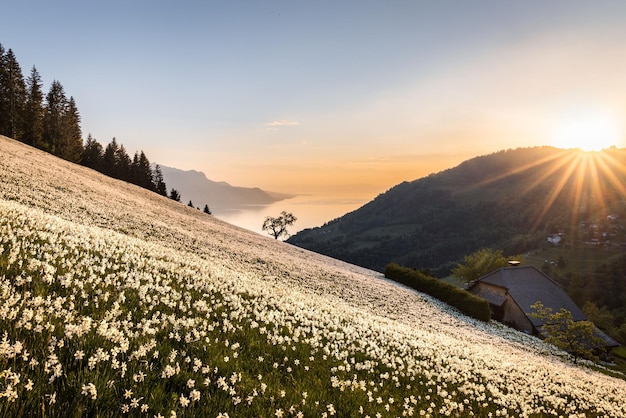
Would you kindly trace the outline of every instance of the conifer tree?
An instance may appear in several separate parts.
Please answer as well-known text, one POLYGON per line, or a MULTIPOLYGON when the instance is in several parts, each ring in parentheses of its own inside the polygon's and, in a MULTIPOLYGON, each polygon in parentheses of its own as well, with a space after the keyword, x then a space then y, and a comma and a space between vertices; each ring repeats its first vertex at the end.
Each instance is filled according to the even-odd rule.
POLYGON ((115 166, 116 178, 126 181, 130 182, 131 178, 131 171, 132 161, 129 156, 124 146, 120 145, 117 149, 115 156, 115 166))
POLYGON ((66 112, 67 104, 67 99, 64 92, 63 87, 59 81, 54 80, 46 97, 46 102, 44 120, 44 131, 42 149, 58 156, 58 151, 63 133, 63 118, 66 112))
POLYGON ((176 189, 172 188, 169 195, 170 199, 171 199, 178 202, 182 201, 179 193, 176 189))
POLYGON ((7 120, 10 106, 9 105, 9 100, 7 91, 8 77, 8 73, 6 55, 6 51, 0 42, 0 135, 6 135, 5 128, 5 120, 7 120))
POLYGON ((24 109, 23 126, 22 130, 23 134, 23 142, 29 145, 41 148, 42 147, 44 124, 43 126, 44 119, 43 98, 42 83, 41 78, 35 66, 33 66, 30 75, 26 81, 26 100, 24 109))
POLYGON ((151 165, 149 160, 144 152, 140 151, 138 159, 137 173, 138 177, 136 184, 148 190, 155 191, 153 180, 151 165))
POLYGON ((59 150, 57 154, 60 157, 72 162, 79 162, 83 151, 82 136, 80 125, 80 117, 74 98, 71 96, 68 102, 64 113, 62 116, 62 134, 59 140, 59 150))
POLYGON ((12 50, 10 49, 5 53, 0 49, 0 133, 20 141, 22 139, 21 130, 23 126, 22 117, 26 94, 26 88, 21 69, 12 50))
POLYGON ((102 172, 107 175, 111 177, 117 177, 117 173, 116 156, 118 152, 118 147, 117 142, 115 136, 105 148, 103 155, 102 164, 102 172))
POLYGON ((166 196, 167 196, 167 190, 166 186, 160 166, 157 164, 154 169, 153 176, 153 182, 154 190, 161 195, 166 196))
POLYGON ((209 215, 211 215, 212 214, 207 204, 205 204, 203 211, 205 213, 209 215))
POLYGON ((101 144, 92 137, 91 133, 89 133, 85 144, 84 149, 81 160, 81 165, 94 169, 98 171, 102 171, 103 165, 102 163, 104 150, 101 144))

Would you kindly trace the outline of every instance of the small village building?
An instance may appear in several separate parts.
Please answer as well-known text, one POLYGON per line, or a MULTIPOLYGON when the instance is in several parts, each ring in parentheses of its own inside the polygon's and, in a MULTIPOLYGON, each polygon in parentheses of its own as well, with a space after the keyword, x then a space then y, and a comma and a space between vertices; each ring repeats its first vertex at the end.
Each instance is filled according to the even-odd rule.
POLYGON ((560 235, 558 234, 550 234, 552 235, 548 235, 547 239, 548 241, 549 242, 554 245, 558 245, 561 241, 562 239, 560 235))
MULTIPOLYGON (((486 299, 490 305, 493 319, 519 330, 532 335, 543 337, 541 330, 544 321, 530 316, 535 311, 530 306, 539 301, 547 308, 551 308, 555 313, 564 308, 571 312, 574 321, 584 321, 588 318, 575 303, 557 283, 545 274, 533 266, 518 266, 501 268, 482 277, 471 284, 468 289, 472 293, 486 299)), ((607 347, 615 347, 621 345, 597 328, 597 330, 601 338, 605 340, 607 347)))

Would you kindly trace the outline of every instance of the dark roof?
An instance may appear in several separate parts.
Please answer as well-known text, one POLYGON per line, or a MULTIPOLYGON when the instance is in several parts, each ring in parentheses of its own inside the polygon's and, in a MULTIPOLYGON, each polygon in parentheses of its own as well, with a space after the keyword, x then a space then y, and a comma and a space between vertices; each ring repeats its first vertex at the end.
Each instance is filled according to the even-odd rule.
POLYGON ((480 296, 485 299, 492 305, 499 307, 501 307, 507 299, 505 295, 500 294, 493 292, 487 292, 489 291, 482 293, 480 296))
POLYGON ((603 339, 606 343, 607 347, 618 347, 622 345, 596 326, 595 330, 599 337, 603 339))
POLYGON ((558 284, 539 270, 533 266, 520 266, 516 267, 507 267, 499 269, 482 277, 477 281, 508 289, 508 293, 517 304, 526 314, 528 318, 537 329, 545 322, 535 318, 529 315, 534 311, 531 307, 535 302, 540 301, 547 308, 551 308, 553 312, 557 312, 563 308, 571 312, 574 320, 578 321, 587 319, 582 310, 578 307, 558 284))

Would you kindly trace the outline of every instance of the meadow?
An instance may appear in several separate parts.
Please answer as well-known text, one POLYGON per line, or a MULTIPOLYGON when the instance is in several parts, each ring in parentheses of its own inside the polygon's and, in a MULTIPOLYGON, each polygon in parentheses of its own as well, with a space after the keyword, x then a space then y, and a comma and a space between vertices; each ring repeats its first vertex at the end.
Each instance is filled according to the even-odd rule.
POLYGON ((466 317, 436 300, 388 281, 375 272, 334 260, 233 226, 187 206, 55 158, 10 140, 0 138, 0 381, 0 417, 30 416, 261 417, 517 416, 626 416, 626 381, 601 374, 536 339, 492 322, 485 324, 466 317))

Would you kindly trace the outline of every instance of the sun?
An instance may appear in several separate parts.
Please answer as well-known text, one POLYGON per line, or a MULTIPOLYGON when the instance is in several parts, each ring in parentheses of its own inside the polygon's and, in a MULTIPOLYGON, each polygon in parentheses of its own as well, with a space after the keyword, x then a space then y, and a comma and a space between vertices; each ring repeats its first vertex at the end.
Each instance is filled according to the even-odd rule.
POLYGON ((553 146, 565 149, 576 148, 586 151, 599 151, 614 146, 619 146, 623 140, 623 130, 620 124, 613 114, 607 111, 593 110, 588 110, 570 111, 557 120, 553 129, 552 138, 553 146))

